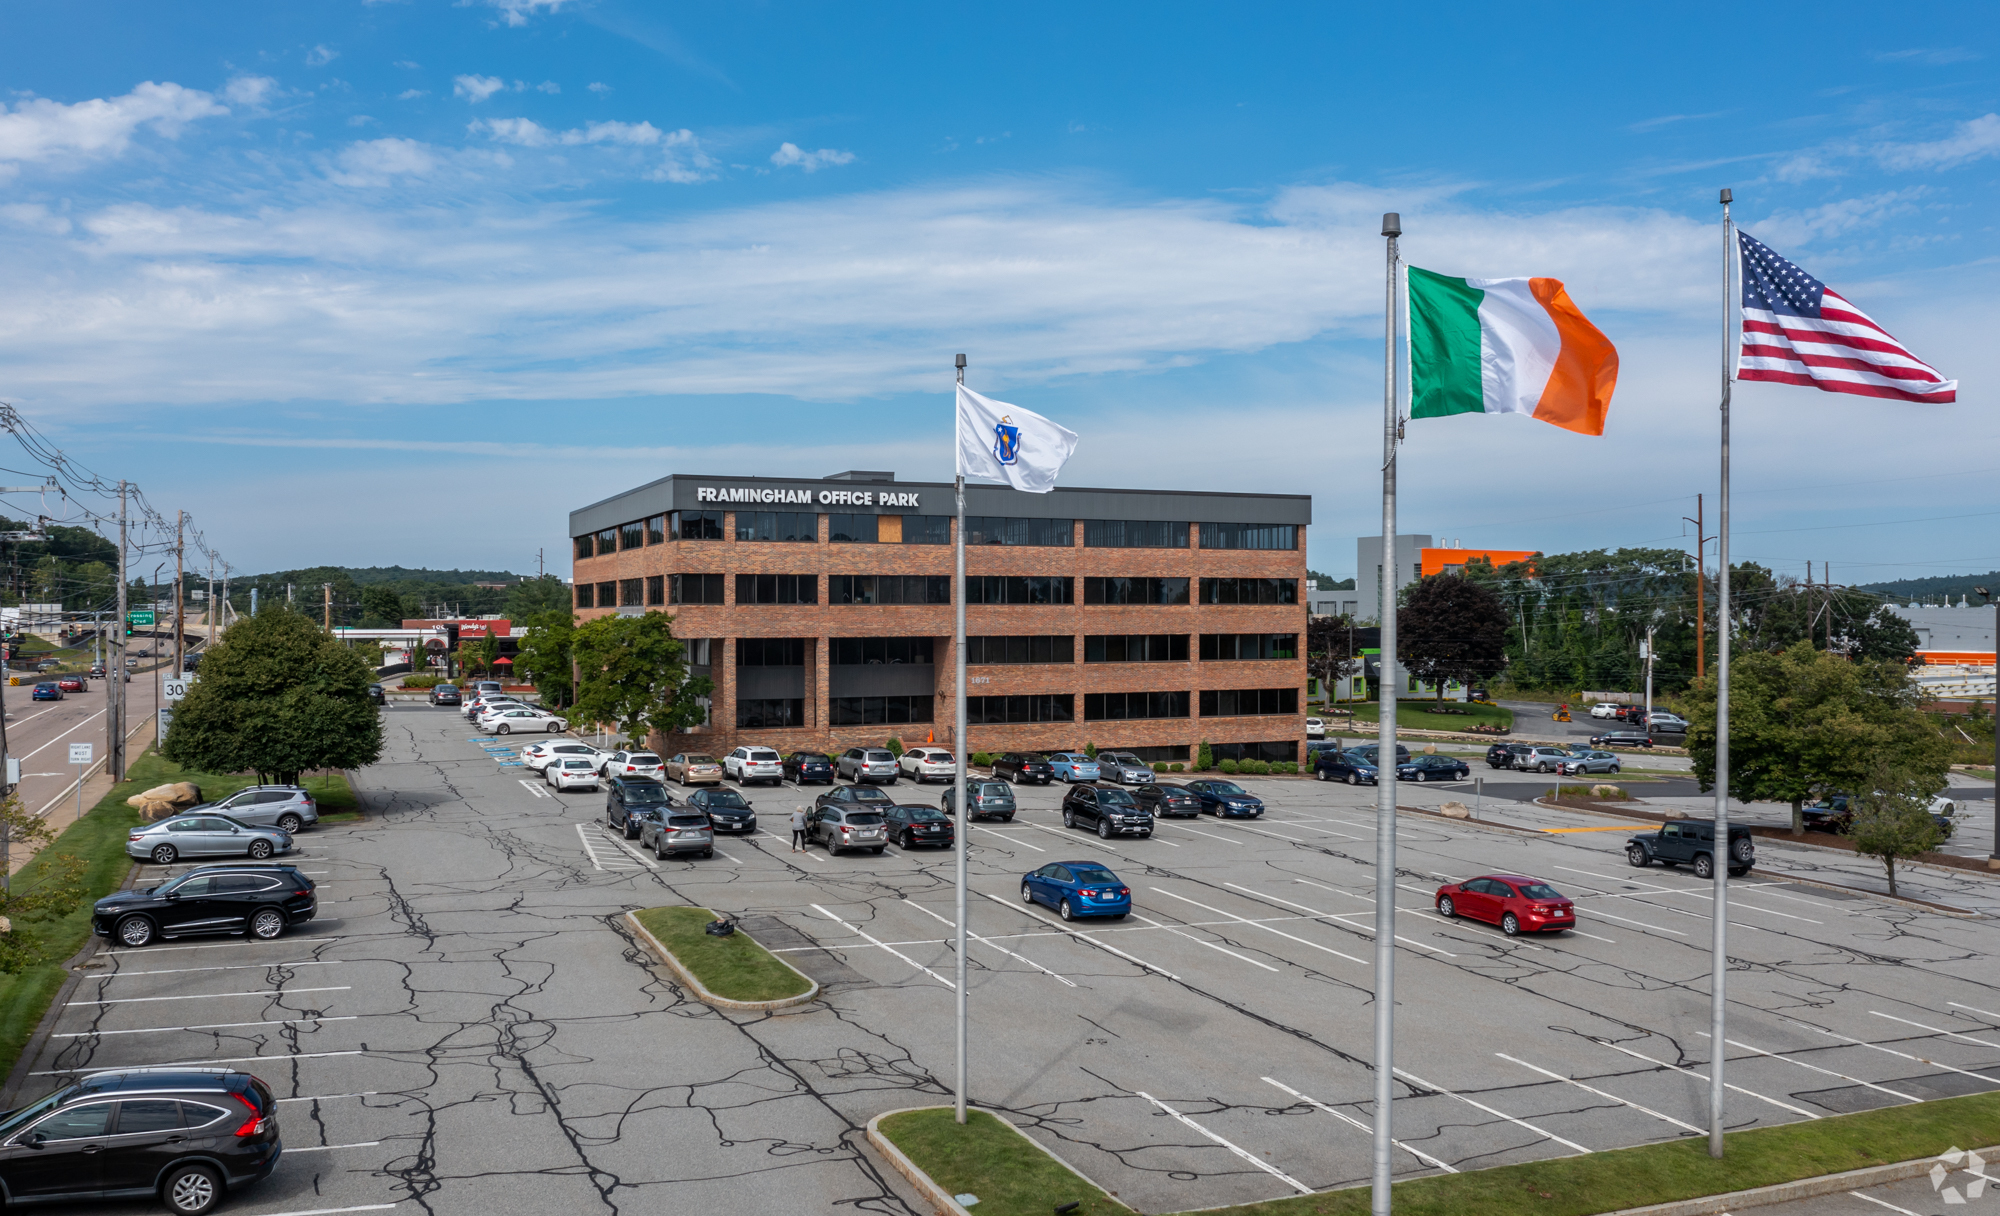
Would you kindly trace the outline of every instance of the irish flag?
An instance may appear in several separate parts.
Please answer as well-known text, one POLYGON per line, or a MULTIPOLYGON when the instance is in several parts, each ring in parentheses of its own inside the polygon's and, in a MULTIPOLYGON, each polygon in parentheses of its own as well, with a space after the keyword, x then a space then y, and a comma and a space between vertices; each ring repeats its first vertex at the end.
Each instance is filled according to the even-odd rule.
POLYGON ((1617 350, 1571 301, 1560 281, 1552 278, 1454 278, 1410 266, 1407 271, 1408 332, 1412 418, 1439 417, 1464 413, 1521 413, 1582 434, 1601 435, 1618 372, 1617 350))

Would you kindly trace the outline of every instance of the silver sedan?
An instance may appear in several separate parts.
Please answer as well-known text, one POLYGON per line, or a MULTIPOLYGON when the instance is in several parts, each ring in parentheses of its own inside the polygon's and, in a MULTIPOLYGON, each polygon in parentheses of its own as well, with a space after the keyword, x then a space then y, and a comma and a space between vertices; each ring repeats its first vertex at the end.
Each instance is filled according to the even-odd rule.
POLYGON ((563 718, 534 707, 518 706, 503 709, 496 713, 482 716, 479 721, 480 729, 487 733, 502 735, 520 732, 561 732, 567 727, 563 718))
POLYGON ((135 828, 128 835, 126 851, 130 857, 169 865, 182 858, 240 856, 259 861, 294 850, 291 834, 275 827, 256 827, 222 815, 207 813, 177 816, 135 828))

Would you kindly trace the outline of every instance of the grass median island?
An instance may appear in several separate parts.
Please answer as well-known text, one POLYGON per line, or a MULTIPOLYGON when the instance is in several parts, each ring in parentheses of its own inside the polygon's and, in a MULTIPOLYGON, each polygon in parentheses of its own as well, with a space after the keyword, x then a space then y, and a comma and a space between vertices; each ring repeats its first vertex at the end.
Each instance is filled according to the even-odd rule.
POLYGON ((739 1001, 771 1001, 797 996, 809 990, 810 982, 741 932, 718 938, 705 933, 706 924, 718 918, 712 910, 692 907, 660 907, 635 912, 637 920, 716 996, 739 1001))
MULTIPOLYGON (((1469 732, 1475 727, 1511 729, 1514 723, 1514 711, 1505 708, 1475 703, 1436 702, 1426 700, 1398 700, 1397 705, 1397 724, 1399 728, 1455 732, 1469 732), (1433 712, 1434 706, 1448 712, 1433 712)), ((1379 722, 1379 703, 1357 703, 1351 706, 1354 724, 1379 722)), ((1334 728, 1339 719, 1327 719, 1330 731, 1334 728)))
POLYGON ((877 1130, 950 1194, 972 1193, 980 1200, 975 1210, 981 1216, 1046 1216, 1058 1205, 1079 1202, 1074 1216, 1128 1216, 1131 1210, 1060 1164, 1009 1125, 985 1111, 969 1110, 966 1125, 957 1124, 951 1108, 934 1108, 901 1113, 881 1120, 877 1130))

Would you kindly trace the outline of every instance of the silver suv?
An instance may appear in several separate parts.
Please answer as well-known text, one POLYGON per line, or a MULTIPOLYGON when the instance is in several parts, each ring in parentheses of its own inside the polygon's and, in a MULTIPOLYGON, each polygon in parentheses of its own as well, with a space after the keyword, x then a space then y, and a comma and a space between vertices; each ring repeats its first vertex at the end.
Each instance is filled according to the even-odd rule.
POLYGON ((318 817, 315 801, 309 792, 299 786, 263 785, 249 787, 216 802, 201 804, 176 814, 184 815, 202 812, 218 812, 244 824, 277 827, 290 835, 317 823, 318 817))
POLYGON ((1119 784, 1149 784, 1154 782, 1156 775, 1148 763, 1127 752, 1101 751, 1095 756, 1100 770, 1100 779, 1119 784))
POLYGON ((886 749, 855 747, 847 750, 835 761, 838 774, 856 782, 878 781, 888 784, 896 784, 899 776, 899 764, 896 756, 886 749))
POLYGON ((1533 746, 1525 752, 1514 754, 1512 765, 1515 769, 1526 771, 1530 770, 1542 773, 1560 772, 1563 766, 1575 759, 1574 755, 1565 749, 1549 746, 1533 746))

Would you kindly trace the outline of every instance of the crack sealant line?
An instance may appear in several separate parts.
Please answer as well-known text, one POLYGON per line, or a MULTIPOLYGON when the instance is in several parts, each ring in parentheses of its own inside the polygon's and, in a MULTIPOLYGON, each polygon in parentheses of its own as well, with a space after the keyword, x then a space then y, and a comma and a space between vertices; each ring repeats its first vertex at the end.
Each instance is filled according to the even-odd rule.
MULTIPOLYGON (((1679 1072, 1704 1082, 1709 1080, 1708 1076, 1684 1067, 1659 1060, 1621 1045, 1600 1039, 1591 1039, 1601 1045, 1667 1069, 1679 1072)), ((1726 1082, 1725 1088, 1760 1100, 1814 1120, 1821 1119, 1822 1115, 1726 1082)))
MULTIPOLYGON (((971 939, 997 950, 1073 988, 1078 986, 1073 981, 1026 957, 999 945, 990 939, 973 932, 968 927, 967 934, 971 939)), ((955 922, 911 900, 905 899, 904 903, 927 915, 934 917, 949 927, 956 927, 955 922)))
POLYGON ((1081 932, 1047 919, 1030 909, 1019 907, 1006 900, 986 892, 973 892, 985 898, 1017 911, 1035 920, 1048 925, 1070 936, 1132 962, 1144 969, 1181 983, 1181 977, 1167 969, 1157 966, 1081 932))
POLYGON ((2000 1087, 2000 1080, 1972 1071, 1926 1058, 1895 1050, 1888 1047, 1838 1034, 1794 1019, 1786 1018, 1794 1025, 1852 1045, 1864 1047, 1907 1060, 1918 1062, 1983 1081, 2000 1087))
POLYGON ((1590 1154, 1592 1150, 1465 1096, 1438 1086, 1400 1068, 1393 1068, 1393 1074, 1435 1092, 1462 1102, 1530 1131, 1537 1135, 1575 1150, 1579 1154, 1590 1154))
POLYGON ((1950 1031, 1932 1027, 1912 1021, 1877 1011, 1870 1010, 1871 1015, 1903 1023, 1932 1033, 1965 1040, 1982 1046, 1993 1047, 2000 1047, 2000 1043, 1995 1043, 1950 1031))
POLYGON ((892 947, 882 942, 815 903, 808 906, 870 943, 886 951, 948 987, 956 990, 956 986, 949 980, 892 947))
MULTIPOLYGON (((1912 1103, 1920 1103, 1922 1099, 1841 1073, 1804 1062, 1779 1053, 1769 1051, 1735 1040, 1724 1040, 1728 1045, 1738 1047, 1760 1055, 1784 1061, 1820 1074, 1834 1077, 1891 1095, 1912 1103)), ((1696 1031, 1700 1037, 1710 1037, 1706 1031, 1696 1031)))
POLYGON ((1211 1141, 1225 1148, 1230 1152, 1289 1185, 1303 1194, 1315 1194, 1312 1188, 1284 1173, 1274 1166, 1213 1132, 1144 1091, 1134 1092, 1164 1112, 1211 1141))
POLYGON ((1704 1130, 1622 1097, 1599 1089, 1503 1053, 1495 1052, 1497 1057, 1522 1066, 1554 1080, 1574 1086, 1594 1095, 1629 1107, 1697 1135, 1703 1134, 1704 1130))
MULTIPOLYGON (((1372 1127, 1351 1116, 1324 1104, 1268 1076, 1260 1079, 1280 1089, 1312 1107, 1332 1116, 1367 1134, 1372 1134, 1372 1127)), ((1391 1144, 1411 1154, 1423 1164, 1454 1174, 1461 1172, 1449 1164, 1412 1147, 1392 1137, 1391 1144)))

